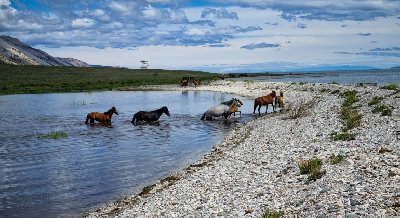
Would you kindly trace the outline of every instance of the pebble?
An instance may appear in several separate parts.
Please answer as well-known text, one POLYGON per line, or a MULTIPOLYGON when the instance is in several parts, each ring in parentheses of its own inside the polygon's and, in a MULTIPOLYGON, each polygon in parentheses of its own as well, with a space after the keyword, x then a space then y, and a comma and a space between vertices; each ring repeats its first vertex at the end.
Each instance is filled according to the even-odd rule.
MULTIPOLYGON (((84 215, 90 217, 213 217, 217 216, 228 217, 262 217, 266 210, 283 211, 286 217, 400 217, 399 196, 400 173, 399 169, 400 157, 400 139, 397 133, 400 131, 400 94, 390 90, 381 89, 377 86, 363 86, 331 84, 298 84, 259 82, 237 82, 226 80, 199 87, 195 90, 220 91, 252 98, 268 94, 272 89, 284 90, 286 105, 295 108, 314 99, 314 104, 304 115, 296 119, 290 119, 290 111, 268 114, 239 127, 233 129, 223 141, 214 147, 213 151, 194 164, 202 165, 175 173, 179 179, 172 184, 158 184, 151 193, 143 196, 134 195, 127 198, 130 203, 122 205, 114 202, 84 215), (340 132, 343 126, 340 116, 340 110, 343 99, 337 94, 330 94, 334 91, 356 90, 360 100, 355 104, 362 115, 361 125, 351 130, 357 136, 351 141, 334 141, 330 139, 331 132, 340 132), (301 175, 297 162, 317 157, 323 160, 322 170, 327 172, 319 179, 310 182, 307 175, 301 175), (373 106, 367 104, 374 96, 383 97, 384 104, 393 107, 392 116, 387 117, 372 113, 373 106), (329 157, 343 153, 345 159, 341 164, 331 164, 329 157), (119 206, 119 210, 112 209, 119 206)), ((160 86, 165 90, 191 90, 175 86, 160 86)))

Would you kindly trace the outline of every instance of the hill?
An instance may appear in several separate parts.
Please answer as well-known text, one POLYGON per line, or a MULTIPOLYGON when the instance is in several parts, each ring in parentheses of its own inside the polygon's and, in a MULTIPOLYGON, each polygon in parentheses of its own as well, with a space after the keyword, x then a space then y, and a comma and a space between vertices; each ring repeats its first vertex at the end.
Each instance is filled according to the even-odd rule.
POLYGON ((0 63, 4 64, 23 65, 35 65, 58 66, 65 66, 86 67, 90 67, 91 65, 79 60, 72 58, 64 58, 54 57, 43 51, 39 49, 34 48, 21 42, 19 39, 8 36, 0 36, 0 63))

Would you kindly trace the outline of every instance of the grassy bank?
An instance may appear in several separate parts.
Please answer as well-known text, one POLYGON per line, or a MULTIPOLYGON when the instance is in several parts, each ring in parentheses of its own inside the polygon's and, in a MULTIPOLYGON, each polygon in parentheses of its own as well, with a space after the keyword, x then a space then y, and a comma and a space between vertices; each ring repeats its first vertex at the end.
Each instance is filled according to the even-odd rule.
POLYGON ((119 68, 92 68, 70 67, 34 66, 20 66, 0 64, 0 94, 44 93, 57 92, 72 92, 87 91, 110 90, 117 88, 129 86, 134 87, 145 85, 179 84, 179 80, 184 76, 190 76, 203 81, 217 79, 218 75, 205 72, 195 71, 163 70, 154 69, 142 70, 119 68))

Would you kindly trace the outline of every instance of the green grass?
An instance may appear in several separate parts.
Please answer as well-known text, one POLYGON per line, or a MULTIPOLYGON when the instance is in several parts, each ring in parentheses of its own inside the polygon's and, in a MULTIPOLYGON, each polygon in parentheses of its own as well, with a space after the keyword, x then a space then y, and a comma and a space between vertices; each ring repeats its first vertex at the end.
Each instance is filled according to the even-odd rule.
POLYGON ((41 134, 37 135, 37 138, 40 139, 56 139, 65 138, 67 137, 67 133, 63 132, 52 132, 45 134, 41 134))
POLYGON ((361 124, 362 115, 359 112, 355 106, 353 106, 354 103, 359 101, 359 98, 356 91, 347 91, 341 94, 341 96, 345 98, 341 108, 341 114, 342 122, 344 126, 342 130, 345 132, 358 126, 361 124))
POLYGON ((347 141, 354 140, 356 135, 357 134, 354 134, 346 132, 341 132, 343 133, 337 132, 332 132, 331 135, 330 134, 332 140, 337 141, 347 141))
POLYGON ((37 93, 66 92, 94 91, 109 90, 124 87, 137 87, 143 85, 179 84, 179 80, 184 76, 188 76, 205 81, 217 79, 218 74, 196 71, 166 70, 150 69, 146 70, 142 70, 122 68, 94 68, 72 67, 39 66, 27 65, 14 65, 0 64, 0 94, 14 94, 37 93), (153 75, 157 72, 157 76, 153 75))
POLYGON ((338 154, 340 155, 332 155, 330 158, 330 163, 334 165, 338 164, 345 160, 346 158, 347 157, 342 155, 338 154))
POLYGON ((284 212, 282 211, 278 211, 270 210, 268 207, 263 214, 262 217, 263 218, 279 218, 283 216, 284 214, 284 212))
POLYGON ((313 159, 306 160, 302 160, 298 162, 298 166, 301 174, 309 174, 308 180, 314 180, 321 178, 325 173, 325 171, 321 171, 322 164, 322 160, 316 157, 311 158, 313 159))
POLYGON ((394 90, 395 91, 399 89, 399 86, 396 84, 391 84, 381 87, 383 89, 394 90))
POLYGON ((372 113, 381 113, 381 116, 391 116, 392 114, 392 108, 388 106, 381 104, 373 108, 372 113))
POLYGON ((369 107, 370 106, 379 104, 383 99, 383 97, 379 97, 375 96, 372 100, 368 102, 369 107))

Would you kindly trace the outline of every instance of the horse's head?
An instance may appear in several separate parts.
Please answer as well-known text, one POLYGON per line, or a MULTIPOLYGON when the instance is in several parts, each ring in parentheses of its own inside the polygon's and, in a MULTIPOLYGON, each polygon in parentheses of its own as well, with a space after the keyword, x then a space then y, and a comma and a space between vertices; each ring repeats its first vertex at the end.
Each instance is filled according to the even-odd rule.
POLYGON ((110 110, 112 111, 110 112, 117 114, 115 115, 119 115, 119 114, 116 108, 113 106, 110 110))
POLYGON ((240 99, 236 99, 237 102, 239 107, 244 104, 242 102, 240 99))
POLYGON ((271 95, 274 99, 276 96, 276 92, 273 90, 272 89, 271 95))
POLYGON ((163 112, 168 116, 170 116, 170 114, 167 107, 165 106, 161 108, 162 112, 163 112))

